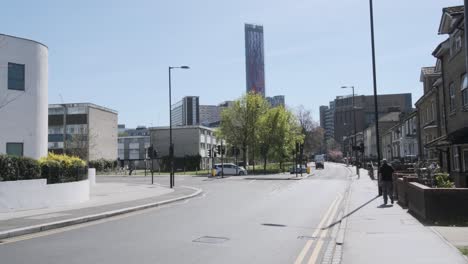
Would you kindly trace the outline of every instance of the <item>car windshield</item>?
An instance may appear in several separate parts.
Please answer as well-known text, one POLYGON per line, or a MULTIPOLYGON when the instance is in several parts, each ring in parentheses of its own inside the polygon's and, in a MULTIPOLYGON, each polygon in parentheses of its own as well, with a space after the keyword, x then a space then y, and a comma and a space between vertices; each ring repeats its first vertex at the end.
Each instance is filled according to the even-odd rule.
POLYGON ((465 0, 344 0, 340 1, 312 0, 271 1, 259 0, 168 0, 100 1, 13 0, 1 2, 0 31, 0 264, 124 263, 255 263, 311 263, 468 263, 468 39, 465 0))

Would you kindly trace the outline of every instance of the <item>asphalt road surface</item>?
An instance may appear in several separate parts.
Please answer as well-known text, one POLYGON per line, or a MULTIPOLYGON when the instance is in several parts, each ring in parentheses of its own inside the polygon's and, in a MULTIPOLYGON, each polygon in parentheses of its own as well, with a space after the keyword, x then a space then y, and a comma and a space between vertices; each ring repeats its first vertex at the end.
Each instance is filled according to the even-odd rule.
MULTIPOLYGON (((324 170, 314 171, 315 175, 302 180, 273 180, 274 176, 237 176, 220 179, 211 179, 204 177, 176 176, 176 184, 197 187, 205 190, 203 195, 186 201, 79 226, 40 233, 12 243, 0 243, 0 264, 27 263, 43 264, 64 263, 213 263, 320 263, 329 242, 329 233, 319 228, 332 221, 337 212, 338 205, 345 192, 352 174, 344 165, 327 163, 324 170)), ((128 181, 140 184, 150 183, 150 177, 100 177, 97 181, 128 181)), ((168 177, 155 177, 158 183, 168 184, 168 177)))

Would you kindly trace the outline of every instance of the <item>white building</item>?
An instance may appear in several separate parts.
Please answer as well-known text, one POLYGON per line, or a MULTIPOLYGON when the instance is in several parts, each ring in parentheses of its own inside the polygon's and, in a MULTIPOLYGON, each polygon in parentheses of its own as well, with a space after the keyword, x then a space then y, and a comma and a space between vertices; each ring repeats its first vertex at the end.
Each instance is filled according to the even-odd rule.
POLYGON ((53 104, 49 105, 49 115, 48 126, 49 140, 48 145, 49 151, 60 154, 65 153, 77 156, 85 160, 96 160, 101 158, 113 160, 117 159, 118 155, 117 137, 118 115, 117 111, 101 106, 90 103, 72 103, 68 104, 53 104))
POLYGON ((48 49, 45 45, 35 41, 7 35, 0 34, 0 147, 0 153, 31 157, 36 159, 47 155, 48 127, 48 49))

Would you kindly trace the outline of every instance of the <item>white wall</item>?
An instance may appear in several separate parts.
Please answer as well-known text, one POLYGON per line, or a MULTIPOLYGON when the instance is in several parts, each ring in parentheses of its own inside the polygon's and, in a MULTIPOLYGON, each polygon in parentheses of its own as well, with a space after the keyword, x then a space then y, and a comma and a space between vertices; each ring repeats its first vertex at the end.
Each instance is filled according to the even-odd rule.
POLYGON ((48 48, 42 44, 34 41, 0 34, 0 146, 0 153, 6 153, 6 142, 16 142, 23 143, 23 155, 37 159, 43 156, 47 155, 48 129, 48 48), (8 90, 8 62, 21 64, 25 64, 25 91, 8 90), (10 100, 14 100, 5 106, 1 107, 5 102, 10 100))
POLYGON ((90 199, 90 185, 89 180, 74 182, 55 184, 47 184, 47 179, 37 179, 35 180, 9 181, 5 182, 0 182, 0 212, 6 212, 18 210, 26 210, 69 205, 86 201, 90 199))

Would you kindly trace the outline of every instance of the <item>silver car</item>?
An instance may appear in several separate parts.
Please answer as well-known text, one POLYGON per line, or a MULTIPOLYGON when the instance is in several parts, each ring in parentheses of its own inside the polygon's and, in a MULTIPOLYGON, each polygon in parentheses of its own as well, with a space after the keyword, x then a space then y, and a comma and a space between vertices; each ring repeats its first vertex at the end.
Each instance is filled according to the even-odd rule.
MULTIPOLYGON (((245 168, 238 166, 232 163, 225 163, 223 166, 224 167, 223 172, 224 175, 247 175, 247 170, 246 172, 245 168)), ((215 170, 216 168, 216 174, 217 176, 221 176, 222 167, 222 164, 215 164, 214 167, 215 170)))

